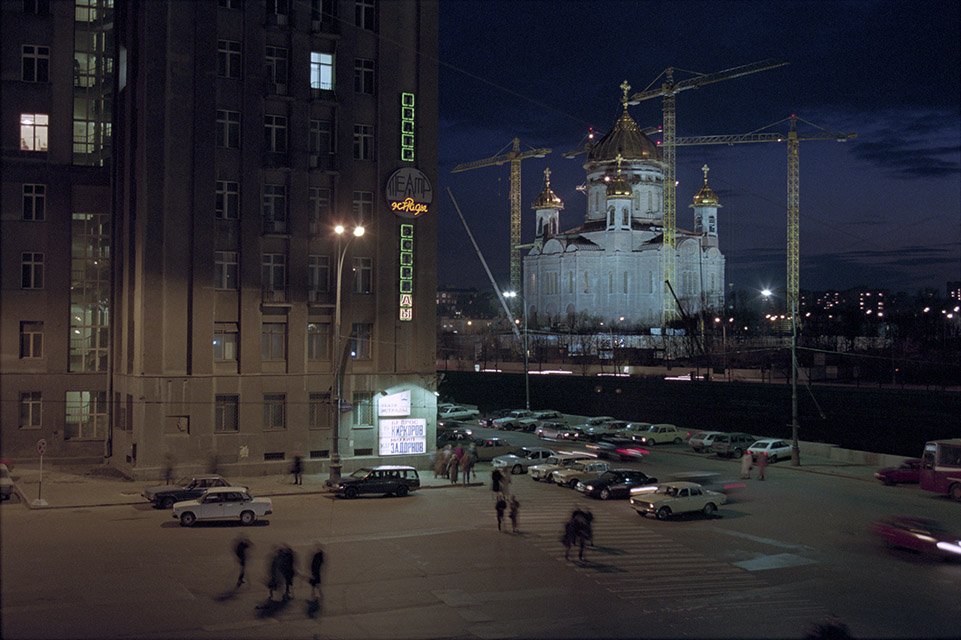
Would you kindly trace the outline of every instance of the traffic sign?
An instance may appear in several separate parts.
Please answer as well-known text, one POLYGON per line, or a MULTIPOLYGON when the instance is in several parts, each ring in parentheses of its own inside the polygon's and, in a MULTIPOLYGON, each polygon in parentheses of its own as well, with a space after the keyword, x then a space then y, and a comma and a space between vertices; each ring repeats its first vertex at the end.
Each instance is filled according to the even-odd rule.
POLYGON ((39 439, 36 446, 39 455, 44 456, 47 444, 45 439, 39 439))

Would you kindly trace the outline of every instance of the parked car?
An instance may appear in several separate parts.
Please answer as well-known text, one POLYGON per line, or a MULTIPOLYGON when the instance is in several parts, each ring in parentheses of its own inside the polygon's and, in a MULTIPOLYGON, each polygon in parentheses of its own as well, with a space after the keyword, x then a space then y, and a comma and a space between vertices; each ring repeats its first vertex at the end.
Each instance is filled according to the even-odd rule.
POLYGON ((443 407, 438 410, 438 419, 443 420, 472 420, 478 418, 480 414, 477 408, 463 405, 449 405, 443 407))
POLYGON ((362 468, 355 471, 347 477, 342 477, 334 489, 335 495, 339 497, 354 498, 362 494, 392 495, 400 497, 406 496, 409 492, 417 490, 420 486, 419 474, 413 466, 387 465, 382 465, 371 468, 362 468))
POLYGON ((546 439, 559 439, 561 433, 566 431, 570 428, 566 423, 559 421, 546 421, 541 423, 535 428, 534 432, 539 438, 546 439))
POLYGON ((618 498, 629 498, 631 488, 649 485, 656 485, 658 481, 642 472, 628 469, 614 469, 609 470, 593 480, 585 480, 579 481, 575 488, 587 496, 604 500, 618 498))
POLYGON ((614 459, 624 461, 637 461, 650 454, 649 450, 644 448, 639 444, 628 438, 613 436, 605 436, 595 442, 585 444, 585 448, 599 458, 614 459))
POLYGON ((204 475, 179 480, 176 484, 148 487, 143 490, 142 495, 156 508, 168 509, 178 502, 196 499, 205 493, 210 488, 231 486, 231 483, 219 475, 204 475))
POLYGON ((634 440, 644 445, 651 446, 658 444, 668 443, 681 444, 683 441, 683 435, 674 424, 653 424, 647 432, 640 432, 634 435, 634 440))
POLYGON ((689 438, 688 442, 692 449, 697 453, 708 451, 715 437, 722 434, 722 432, 716 431, 697 431, 689 438))
POLYGON ((188 527, 201 520, 238 520, 245 525, 251 525, 257 518, 272 514, 272 500, 266 497, 253 498, 245 487, 226 486, 224 487, 211 487, 200 498, 178 502, 173 505, 173 517, 179 520, 182 526, 188 527))
POLYGON ((745 450, 758 439, 753 435, 741 432, 734 432, 732 433, 722 433, 714 437, 709 446, 709 451, 714 453, 719 457, 729 457, 740 458, 745 450))
POLYGON ((537 447, 523 447, 510 453, 495 457, 492 461, 492 468, 509 469, 512 474, 517 474, 526 473, 528 468, 532 465, 544 462, 556 453, 549 449, 537 447))
POLYGON ((627 426, 628 422, 617 420, 609 421, 591 425, 579 425, 579 429, 584 432, 584 437, 589 441, 595 442, 603 438, 612 436, 618 431, 627 426))
POLYGON ((525 409, 517 409, 512 411, 505 416, 493 419, 490 424, 491 427, 496 429, 511 430, 517 429, 520 423, 521 419, 527 418, 533 415, 532 411, 525 409))
POLYGON ((519 420, 517 428, 522 431, 529 432, 535 432, 537 427, 546 421, 560 421, 564 417, 559 412, 552 410, 535 410, 532 415, 519 420))
POLYGON ((491 461, 496 457, 510 452, 519 447, 505 438, 494 437, 492 438, 476 438, 474 440, 478 457, 478 461, 491 461))
POLYGON ((892 486, 901 483, 912 483, 916 484, 920 482, 921 459, 914 458, 907 459, 897 467, 889 467, 880 469, 874 474, 876 478, 886 485, 892 486))
POLYGON ((633 438, 633 436, 639 433, 648 431, 653 424, 646 422, 627 422, 624 426, 620 427, 615 433, 616 436, 627 438, 633 438))
POLYGON ((14 482, 11 476, 7 464, 0 464, 0 500, 6 500, 10 499, 14 491, 14 482))
POLYGON ((436 442, 437 448, 442 448, 448 444, 455 446, 458 444, 465 445, 472 441, 477 440, 470 428, 458 427, 451 429, 438 430, 436 442))
POLYGON ((888 546, 910 549, 923 553, 946 557, 961 558, 961 533, 948 531, 941 523, 927 518, 908 516, 894 516, 872 523, 871 528, 874 533, 882 538, 888 546))
POLYGON ((578 425, 576 426, 568 426, 564 429, 560 430, 557 435, 557 439, 561 440, 565 440, 585 442, 590 441, 589 435, 586 429, 583 425, 578 425))
POLYGON ((706 516, 713 516, 717 511, 717 507, 726 503, 726 498, 724 494, 704 489, 699 484, 688 482, 672 482, 658 485, 652 490, 644 488, 634 489, 631 493, 630 504, 641 517, 652 513, 658 519, 663 520, 680 513, 701 512, 706 516))
POLYGON ((560 469, 554 472, 554 482, 559 486, 565 486, 574 489, 579 481, 592 480, 609 470, 611 466, 606 462, 593 460, 576 463, 564 469, 560 469))
POLYGON ((554 482, 553 473, 556 471, 570 466, 578 462, 589 460, 594 460, 592 455, 585 453, 578 453, 556 453, 541 463, 529 466, 528 473, 533 480, 537 481, 544 480, 550 482, 554 482))
POLYGON ((787 441, 775 439, 761 439, 752 444, 748 449, 756 461, 761 454, 766 453, 768 462, 773 463, 781 459, 791 459, 791 444, 787 441))

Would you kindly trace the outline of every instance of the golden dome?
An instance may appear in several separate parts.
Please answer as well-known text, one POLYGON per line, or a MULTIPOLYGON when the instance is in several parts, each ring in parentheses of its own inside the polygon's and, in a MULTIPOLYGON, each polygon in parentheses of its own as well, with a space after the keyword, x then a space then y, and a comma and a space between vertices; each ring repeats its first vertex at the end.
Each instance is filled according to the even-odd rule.
POLYGON ((706 206, 721 207, 719 200, 715 192, 708 186, 707 177, 709 167, 705 164, 702 168, 704 175, 704 184, 694 197, 692 207, 706 206))
POLYGON ((536 210, 541 209, 555 209, 559 210, 564 208, 563 201, 551 190, 549 177, 551 172, 549 168, 545 168, 544 172, 545 180, 545 188, 532 204, 531 208, 536 210))
POLYGON ((621 164, 623 158, 619 153, 615 158, 617 162, 617 173, 613 179, 607 185, 606 193, 608 199, 625 197, 629 198, 633 196, 633 189, 621 172, 621 164))
POLYGON ((620 85, 625 94, 622 100, 623 111, 612 129, 593 146, 588 154, 588 160, 598 162, 614 160, 619 153, 627 161, 644 160, 658 160, 660 155, 657 145, 645 135, 627 111, 627 99, 626 94, 630 87, 626 82, 620 85))

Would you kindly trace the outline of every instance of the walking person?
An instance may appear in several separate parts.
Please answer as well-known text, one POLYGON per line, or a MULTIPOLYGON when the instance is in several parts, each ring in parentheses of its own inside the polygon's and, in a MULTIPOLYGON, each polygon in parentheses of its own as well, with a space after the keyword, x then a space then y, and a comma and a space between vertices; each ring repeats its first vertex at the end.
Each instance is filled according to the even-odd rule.
POLYGON ((492 490, 495 494, 495 499, 500 498, 502 488, 503 474, 499 468, 494 468, 492 471, 492 490))
POLYGON ((283 596, 285 600, 292 598, 292 588, 295 575, 295 556, 293 551, 288 545, 283 545, 278 552, 280 559, 280 564, 279 569, 284 581, 285 591, 283 596))
POLYGON ((516 496, 511 496, 509 504, 509 516, 512 528, 512 533, 518 533, 518 521, 520 504, 516 496))
POLYGON ((507 507, 507 502, 502 496, 498 496, 495 506, 496 510, 497 520, 497 525, 498 531, 502 531, 502 525, 505 511, 507 507))
POLYGON ((278 545, 270 557, 268 564, 266 583, 269 591, 268 598, 272 603, 275 590, 279 589, 280 585, 283 580, 283 576, 281 567, 283 563, 282 556, 282 549, 278 545))
POLYGON ((448 457, 451 451, 451 446, 448 444, 441 450, 437 452, 437 454, 434 465, 435 478, 438 478, 445 474, 448 462, 448 457))
POLYGON ((447 476, 452 484, 456 484, 458 479, 459 461, 455 455, 451 455, 448 461, 447 470, 447 476))
POLYGON ((469 453, 465 451, 460 459, 460 468, 462 476, 462 482, 465 487, 468 485, 471 471, 473 465, 471 457, 469 453))
POLYGON ((293 484, 298 485, 302 485, 303 461, 302 456, 298 455, 294 455, 291 470, 294 479, 293 484))
POLYGON ((758 479, 763 481, 765 478, 765 472, 768 462, 767 452, 761 452, 758 457, 757 463, 758 473, 758 479))
POLYGON ((753 466, 753 456, 751 452, 745 449, 741 459, 740 474, 740 479, 750 479, 751 474, 751 470, 753 466))
POLYGON ((324 559, 324 553, 322 548, 318 545, 312 557, 310 565, 310 578, 309 582, 311 586, 311 597, 317 597, 320 592, 320 574, 324 559))
POLYGON ((572 518, 565 523, 564 530, 561 541, 565 549, 565 560, 569 560, 569 553, 577 538, 576 531, 576 526, 572 518))
POLYGON ((236 588, 239 588, 245 581, 245 574, 248 550, 253 544, 245 537, 241 537, 234 543, 234 553, 240 565, 240 572, 236 584, 236 588))
POLYGON ((474 442, 470 442, 467 450, 467 454, 470 459, 469 469, 472 476, 475 481, 476 479, 476 474, 475 467, 478 460, 478 454, 476 445, 474 442))
POLYGON ((579 548, 579 560, 584 560, 584 551, 585 545, 589 542, 593 547, 593 535, 592 528, 593 514, 589 511, 585 511, 577 507, 574 511, 571 516, 576 542, 579 548))
POLYGON ((174 460, 173 455, 169 452, 164 455, 164 463, 163 474, 165 485, 169 485, 173 482, 174 460))

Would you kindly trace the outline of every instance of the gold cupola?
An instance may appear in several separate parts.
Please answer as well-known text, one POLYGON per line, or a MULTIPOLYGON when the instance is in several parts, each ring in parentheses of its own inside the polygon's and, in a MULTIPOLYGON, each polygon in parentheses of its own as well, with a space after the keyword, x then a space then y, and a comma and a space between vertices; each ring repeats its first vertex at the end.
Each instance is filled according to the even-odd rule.
POLYGON ((707 176, 710 168, 705 164, 702 168, 704 175, 704 183, 700 190, 694 195, 692 207, 721 207, 716 193, 712 190, 708 184, 708 180, 707 176))
POLYGON ((550 176, 551 172, 549 168, 545 168, 544 173, 545 185, 544 189, 531 205, 531 208, 535 210, 550 209, 555 209, 560 210, 564 208, 564 202, 554 193, 550 187, 550 176))
POLYGON ((621 165, 623 158, 620 153, 615 158, 617 162, 617 172, 614 178, 607 184, 606 193, 608 199, 617 198, 629 198, 633 197, 633 189, 621 172, 621 165))

